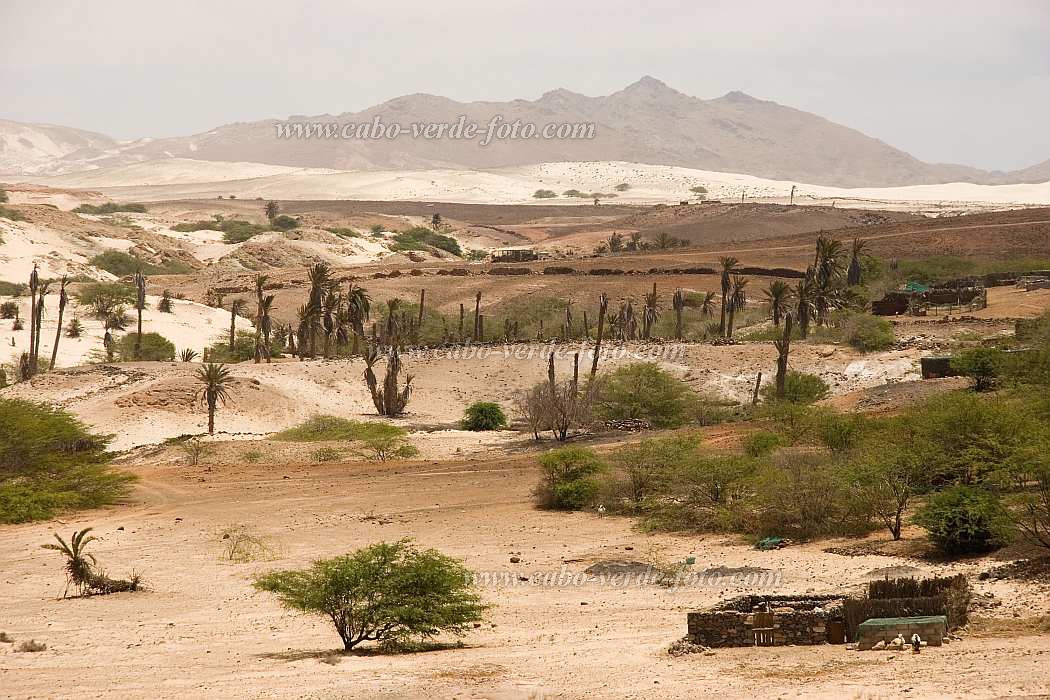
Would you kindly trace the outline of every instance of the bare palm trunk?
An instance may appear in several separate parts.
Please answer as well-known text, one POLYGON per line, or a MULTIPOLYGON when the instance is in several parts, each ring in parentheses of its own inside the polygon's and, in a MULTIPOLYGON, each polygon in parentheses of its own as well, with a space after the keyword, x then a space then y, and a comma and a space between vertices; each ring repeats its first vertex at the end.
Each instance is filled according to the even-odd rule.
POLYGON ((608 298, 606 294, 602 293, 599 298, 599 313, 597 325, 596 343, 594 349, 594 355, 590 372, 590 379, 593 380, 597 371, 599 360, 601 344, 603 337, 604 327, 608 304, 608 298))
POLYGON ((63 277, 59 295, 59 303, 57 319, 57 326, 55 340, 51 358, 50 369, 54 371, 57 361, 57 356, 62 329, 62 325, 64 310, 68 300, 66 289, 66 279, 63 277))

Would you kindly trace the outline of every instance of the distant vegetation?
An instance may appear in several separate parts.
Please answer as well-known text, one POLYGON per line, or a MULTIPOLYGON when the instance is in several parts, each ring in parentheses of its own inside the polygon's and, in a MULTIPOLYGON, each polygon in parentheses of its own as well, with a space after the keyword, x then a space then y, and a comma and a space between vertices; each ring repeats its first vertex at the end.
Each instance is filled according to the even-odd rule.
POLYGON ((315 415, 300 425, 280 432, 273 436, 275 440, 295 442, 345 441, 360 443, 367 451, 366 456, 381 460, 396 458, 407 458, 415 455, 418 451, 407 443, 407 432, 400 427, 376 421, 357 421, 324 415, 315 415))
POLYGON ((547 189, 537 189, 533 194, 533 198, 540 199, 555 198, 557 197, 557 193, 551 190, 547 189))
POLYGON ((95 267, 104 270, 119 277, 129 276, 139 271, 147 275, 184 274, 192 272, 193 268, 186 264, 175 260, 171 260, 159 265, 147 262, 136 256, 120 251, 112 250, 93 256, 88 262, 95 267))
MULTIPOLYGON (((20 212, 14 209, 0 205, 0 218, 7 219, 13 221, 26 221, 24 215, 20 212)), ((2 242, 1 238, 0 242, 2 242)))
POLYGON ((126 494, 133 476, 112 471, 109 466, 110 458, 105 449, 109 438, 93 434, 78 420, 64 410, 23 400, 0 399, 0 522, 13 523, 50 518, 63 511, 96 507, 115 502, 126 494))
POLYGON ((463 253, 459 243, 452 237, 437 233, 429 228, 419 226, 397 233, 393 236, 394 244, 391 249, 397 251, 423 250, 428 246, 440 249, 462 258, 463 253))
POLYGON ((0 280, 0 296, 20 296, 27 292, 25 284, 20 283, 14 283, 0 280))
POLYGON ((144 213, 148 210, 144 204, 136 203, 122 203, 108 202, 100 205, 83 204, 74 209, 73 212, 95 215, 103 215, 121 212, 144 213))
POLYGON ((329 228, 324 228, 324 230, 335 235, 346 238, 356 238, 362 236, 358 232, 351 228, 343 227, 327 227, 329 228))
POLYGON ((279 215, 268 225, 255 224, 242 220, 228 219, 182 223, 174 225, 171 230, 182 232, 190 232, 204 230, 217 230, 222 232, 224 242, 230 244, 242 243, 257 235, 275 230, 286 231, 296 228, 300 223, 295 219, 284 215, 279 215))
POLYGON ((504 429, 507 425, 507 418, 499 404, 490 402, 475 402, 466 409, 461 425, 464 430, 475 431, 488 431, 504 429))

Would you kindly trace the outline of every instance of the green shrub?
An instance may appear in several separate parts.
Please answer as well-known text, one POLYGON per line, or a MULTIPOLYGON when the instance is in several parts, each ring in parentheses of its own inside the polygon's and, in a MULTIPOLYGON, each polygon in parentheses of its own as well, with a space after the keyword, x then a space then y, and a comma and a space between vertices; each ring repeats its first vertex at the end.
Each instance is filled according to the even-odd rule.
POLYGON ((116 501, 126 495, 132 476, 112 471, 109 466, 110 455, 104 450, 109 438, 92 434, 81 422, 64 410, 23 400, 0 399, 0 522, 15 523, 54 517, 60 511, 99 507, 116 501))
POLYGON ((2 189, 0 189, 0 204, 6 203, 10 200, 6 191, 2 189))
POLYGON ((542 471, 541 481, 536 488, 534 494, 540 507, 559 510, 579 510, 593 503, 599 489, 599 483, 597 476, 607 469, 607 465, 591 449, 575 447, 567 447, 549 451, 540 457, 539 461, 542 471))
POLYGON ((175 345, 158 333, 154 332, 142 333, 141 348, 136 352, 137 335, 134 331, 123 336, 116 341, 115 351, 119 362, 142 361, 175 361, 175 345))
POLYGON ((893 326, 888 320, 868 314, 849 314, 842 323, 842 327, 846 342, 854 348, 863 352, 871 352, 888 350, 895 345, 896 339, 893 326))
POLYGON ((19 283, 13 283, 6 281, 0 281, 0 296, 20 296, 24 294, 28 291, 25 284, 19 283))
POLYGON ((336 448, 325 446, 315 449, 311 454, 311 459, 316 462, 325 462, 336 461, 342 458, 342 452, 336 448))
POLYGON ((638 419, 647 421, 657 428, 675 428, 693 420, 697 411, 698 396, 687 385, 654 363, 634 363, 619 368, 604 377, 599 388, 596 404, 596 412, 602 418, 608 420, 638 419))
POLYGON ((853 448, 862 437, 864 430, 864 417, 856 415, 839 413, 835 411, 816 411, 813 416, 817 437, 823 445, 833 452, 845 452, 853 448))
POLYGON ((743 443, 744 452, 749 456, 754 458, 767 456, 780 447, 784 446, 785 442, 784 438, 776 432, 762 430, 751 433, 744 438, 743 443))
MULTIPOLYGON (((829 393, 830 387, 824 380, 817 376, 789 370, 785 378, 785 392, 782 400, 794 404, 810 404, 825 398, 829 393)), ((777 401, 775 384, 771 382, 763 386, 761 390, 763 398, 767 401, 777 401)))
POLYGON ((282 214, 274 218, 271 223, 273 228, 280 231, 288 231, 296 228, 301 224, 296 218, 282 214))
POLYGON ((435 247, 462 258, 463 253, 459 244, 454 238, 437 233, 425 227, 417 226, 405 231, 393 235, 394 244, 391 249, 396 251, 422 250, 428 247, 435 247))
POLYGON ((315 415, 300 425, 280 432, 273 436, 276 440, 300 442, 333 441, 350 441, 360 443, 367 451, 366 455, 378 460, 409 458, 418 455, 418 450, 407 442, 407 431, 397 426, 376 421, 356 421, 325 415, 315 415))
POLYGON ((647 528, 674 531, 749 532, 753 521, 752 506, 754 477, 761 463, 754 459, 738 455, 700 454, 682 453, 682 458, 670 460, 658 485, 658 492, 642 504, 643 523, 647 528))
MULTIPOLYGON (((342 227, 326 227, 324 230, 335 235, 345 238, 355 238, 360 237, 360 234, 352 228, 342 227)), ((382 227, 380 226, 378 231, 382 232, 382 227)))
MULTIPOLYGON (((222 341, 215 343, 208 348, 208 357, 211 362, 231 363, 242 362, 255 359, 255 330, 237 330, 233 351, 230 350, 228 341, 222 341)), ((270 351, 271 358, 278 358, 283 356, 284 344, 275 336, 271 334, 270 351)))
POLYGON ((286 607, 306 613, 320 615, 334 623, 346 650, 366 641, 405 643, 415 638, 431 638, 441 633, 463 634, 482 618, 485 607, 474 591, 471 574, 461 563, 433 549, 421 550, 403 540, 395 543, 378 543, 344 556, 314 562, 310 569, 277 571, 258 578, 253 585, 260 590, 275 593, 286 607))
POLYGON ((88 262, 96 268, 104 270, 119 277, 124 277, 140 271, 145 275, 184 274, 192 271, 191 267, 178 261, 169 261, 162 265, 156 265, 124 252, 111 250, 94 256, 88 262))
POLYGON ((100 205, 83 204, 72 210, 76 213, 82 213, 96 215, 103 215, 121 212, 144 213, 148 210, 145 205, 138 203, 123 203, 107 202, 100 205))
POLYGON ((917 513, 914 520, 927 531, 932 542, 945 554, 954 555, 988 552, 999 548, 1010 539, 1010 519, 1007 511, 995 494, 986 490, 967 486, 956 486, 931 495, 926 503, 917 513))
POLYGON ((555 198, 557 197, 557 193, 551 190, 547 189, 537 189, 533 194, 533 198, 540 199, 555 198))
POLYGON ((203 230, 218 230, 224 234, 223 239, 226 244, 235 244, 244 242, 255 236, 272 230, 269 226, 256 224, 241 220, 231 219, 229 220, 217 220, 182 223, 172 226, 172 231, 185 232, 191 232, 203 230))
POLYGON ((672 472, 696 457, 701 440, 699 435, 684 434, 665 438, 648 439, 619 449, 611 456, 611 460, 617 467, 615 493, 617 504, 623 504, 631 511, 639 509, 648 500, 665 491, 672 472))
POLYGON ((475 402, 466 409, 462 423, 463 430, 480 431, 500 430, 507 426, 507 418, 499 404, 488 402, 475 402))
POLYGON ((1001 374, 1006 363, 1005 354, 998 350, 989 348, 971 348, 963 351, 951 358, 950 363, 951 369, 958 373, 971 379, 974 383, 975 390, 984 391, 991 388, 996 378, 1001 374))

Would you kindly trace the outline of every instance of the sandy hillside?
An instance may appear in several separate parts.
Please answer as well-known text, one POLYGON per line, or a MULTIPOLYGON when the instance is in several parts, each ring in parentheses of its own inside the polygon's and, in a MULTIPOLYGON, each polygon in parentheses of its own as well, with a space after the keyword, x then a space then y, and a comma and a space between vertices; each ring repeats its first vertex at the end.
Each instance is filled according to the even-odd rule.
MULTIPOLYGON (((795 185, 797 203, 827 203, 868 208, 898 208, 936 211, 961 205, 994 207, 1050 204, 1050 184, 980 185, 961 183, 884 188, 842 188, 760 178, 749 175, 615 161, 559 162, 485 170, 328 171, 250 164, 170 159, 47 178, 27 178, 34 182, 61 187, 90 187, 117 199, 151 201, 182 198, 210 198, 233 195, 242 198, 419 200, 510 204, 536 202, 531 195, 540 188, 561 193, 569 189, 609 193, 620 182, 631 186, 615 200, 632 203, 673 203, 693 197, 690 187, 705 185, 710 199, 738 201, 742 193, 748 198, 764 201, 786 201, 795 185)), ((555 201, 579 204, 579 199, 562 197, 555 201)))

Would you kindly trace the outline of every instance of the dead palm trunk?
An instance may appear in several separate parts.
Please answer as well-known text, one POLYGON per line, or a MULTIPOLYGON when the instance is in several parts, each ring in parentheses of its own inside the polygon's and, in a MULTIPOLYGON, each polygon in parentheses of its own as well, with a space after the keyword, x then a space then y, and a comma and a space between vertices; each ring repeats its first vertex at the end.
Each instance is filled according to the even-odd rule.
POLYGON ((49 283, 45 281, 39 287, 37 303, 35 337, 34 349, 35 353, 32 359, 32 370, 35 375, 39 370, 39 355, 41 348, 42 319, 45 313, 45 298, 48 292, 49 283))
POLYGON ((590 380, 595 379, 599 361, 600 351, 608 305, 608 297, 604 292, 599 295, 599 312, 597 324, 596 339, 594 350, 594 355, 590 372, 590 380))
POLYGON ((685 294, 679 289, 674 294, 672 300, 672 306, 675 313, 675 340, 682 340, 683 334, 683 321, 682 317, 685 304, 685 294))
POLYGON ((142 337, 142 315, 145 305, 145 279, 140 270, 135 276, 135 282, 137 294, 136 308, 137 310, 137 333, 134 347, 136 360, 141 357, 142 337))
POLYGON ((50 367, 53 371, 56 365, 58 349, 61 336, 64 310, 68 301, 68 296, 66 290, 67 282, 67 278, 63 276, 60 283, 59 300, 56 335, 51 360, 50 367))
POLYGON ((37 265, 35 263, 30 276, 29 286, 31 293, 31 306, 30 310, 31 316, 30 323, 29 336, 30 344, 28 356, 28 373, 30 377, 35 371, 36 340, 36 326, 38 322, 37 315, 37 292, 39 284, 39 278, 37 265))
POLYGON ((476 299, 474 319, 474 340, 476 341, 480 340, 480 303, 482 296, 480 290, 476 295, 476 299))

